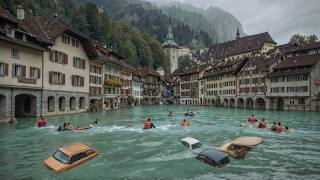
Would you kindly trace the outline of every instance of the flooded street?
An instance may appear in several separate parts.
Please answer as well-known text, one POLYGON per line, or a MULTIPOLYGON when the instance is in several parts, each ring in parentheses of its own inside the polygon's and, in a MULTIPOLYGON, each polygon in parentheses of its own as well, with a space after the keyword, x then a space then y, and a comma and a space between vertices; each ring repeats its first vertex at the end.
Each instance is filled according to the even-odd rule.
POLYGON ((0 126, 0 179, 250 179, 320 179, 320 136, 320 113, 253 110, 219 108, 211 107, 161 106, 140 106, 133 108, 108 112, 79 114, 75 115, 48 117, 49 126, 41 129, 33 127, 34 119, 18 119, 18 123, 14 125, 6 124, 0 126), (240 136, 258 136, 264 138, 265 142, 248 153, 245 160, 232 160, 225 168, 215 169, 195 159, 195 155, 185 149, 180 143, 180 139, 187 136, 196 138, 204 143, 206 147, 217 147, 240 136), (57 148, 71 142, 82 142, 97 150, 99 154, 96 158, 78 167, 59 174, 52 173, 44 166, 43 161, 53 153, 57 148), (270 131, 257 129, 255 125, 246 123, 247 127, 242 128, 238 126, 252 114, 255 114, 259 120, 265 117, 269 122, 280 121, 292 130, 288 133, 276 134, 270 131), (83 127, 94 121, 95 117, 101 120, 97 126, 85 132, 57 132, 56 129, 65 122, 71 122, 74 127, 83 127), (190 119, 190 127, 181 127, 180 123, 184 117, 184 112, 188 109, 194 111, 197 115, 190 119), (143 123, 150 116, 156 125, 156 129, 142 131, 143 123), (169 111, 174 112, 174 117, 167 117, 169 111))

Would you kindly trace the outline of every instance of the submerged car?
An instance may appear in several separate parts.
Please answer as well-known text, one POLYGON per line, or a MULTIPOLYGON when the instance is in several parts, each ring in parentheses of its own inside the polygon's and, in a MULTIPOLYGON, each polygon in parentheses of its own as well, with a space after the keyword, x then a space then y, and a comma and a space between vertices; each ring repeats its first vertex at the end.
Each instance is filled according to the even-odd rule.
POLYGON ((190 137, 187 137, 182 139, 179 141, 183 144, 182 145, 191 150, 199 148, 202 146, 202 143, 198 140, 194 138, 190 137))
POLYGON ((253 146, 263 143, 263 139, 258 137, 240 137, 230 142, 225 144, 218 149, 219 150, 223 152, 230 154, 228 155, 236 159, 244 159, 247 152, 251 150, 253 146))
POLYGON ((62 171, 70 169, 80 165, 85 162, 92 159, 98 155, 97 151, 93 149, 88 146, 81 143, 72 143, 61 147, 51 156, 48 159, 44 161, 44 163, 47 167, 55 172, 62 172, 62 171))
POLYGON ((207 149, 202 151, 201 151, 196 158, 197 159, 213 167, 217 168, 221 168, 227 165, 230 161, 228 154, 222 152, 218 150, 212 149, 207 149))

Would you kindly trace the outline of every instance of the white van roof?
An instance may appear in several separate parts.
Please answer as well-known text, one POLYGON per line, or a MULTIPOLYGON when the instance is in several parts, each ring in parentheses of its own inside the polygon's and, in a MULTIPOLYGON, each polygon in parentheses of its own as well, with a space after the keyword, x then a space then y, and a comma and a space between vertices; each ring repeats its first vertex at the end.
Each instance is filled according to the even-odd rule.
POLYGON ((200 141, 194 138, 190 137, 186 137, 180 140, 183 141, 184 141, 188 143, 189 144, 196 144, 200 142, 200 141))

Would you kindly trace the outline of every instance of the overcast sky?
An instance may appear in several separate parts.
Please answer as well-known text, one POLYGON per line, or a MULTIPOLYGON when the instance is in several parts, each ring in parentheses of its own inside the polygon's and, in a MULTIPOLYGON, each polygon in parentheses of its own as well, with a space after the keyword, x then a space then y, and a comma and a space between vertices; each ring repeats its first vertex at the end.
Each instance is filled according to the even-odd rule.
MULTIPOLYGON (((316 34, 320 39, 320 0, 167 0, 170 1, 178 1, 187 3, 204 8, 211 6, 219 7, 233 14, 242 24, 245 33, 249 35, 267 31, 267 29, 277 43, 286 43, 291 36, 296 33, 305 34, 316 34)), ((164 1, 162 0, 152 0, 155 1, 164 1)))

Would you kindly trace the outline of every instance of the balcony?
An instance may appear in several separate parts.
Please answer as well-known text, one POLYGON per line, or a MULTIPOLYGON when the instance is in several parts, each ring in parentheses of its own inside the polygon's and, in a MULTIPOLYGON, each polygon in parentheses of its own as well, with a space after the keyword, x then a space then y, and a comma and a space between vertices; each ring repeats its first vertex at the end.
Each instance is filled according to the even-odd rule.
POLYGON ((121 81, 113 79, 107 79, 109 80, 105 80, 105 86, 114 87, 123 87, 123 83, 121 81))

